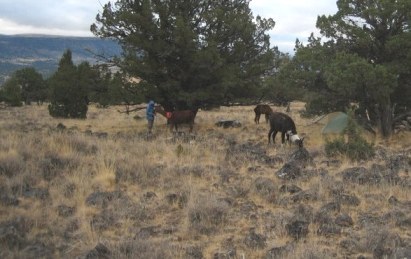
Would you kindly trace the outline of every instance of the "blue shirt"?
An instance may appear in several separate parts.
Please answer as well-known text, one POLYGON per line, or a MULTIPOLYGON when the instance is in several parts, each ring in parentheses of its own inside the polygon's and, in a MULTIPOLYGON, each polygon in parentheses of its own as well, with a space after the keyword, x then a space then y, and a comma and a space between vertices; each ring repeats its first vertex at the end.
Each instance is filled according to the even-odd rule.
POLYGON ((154 120, 155 112, 154 101, 150 101, 148 104, 146 112, 146 116, 147 120, 154 120))

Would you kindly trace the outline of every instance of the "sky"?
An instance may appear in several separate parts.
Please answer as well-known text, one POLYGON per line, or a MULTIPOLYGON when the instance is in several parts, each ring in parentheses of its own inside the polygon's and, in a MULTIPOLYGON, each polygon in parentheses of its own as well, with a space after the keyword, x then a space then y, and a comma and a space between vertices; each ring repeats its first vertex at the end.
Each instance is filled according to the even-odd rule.
MULTIPOLYGON (((12 35, 17 34, 41 34, 75 36, 94 36, 90 31, 90 25, 95 22, 96 15, 101 12, 105 3, 109 2, 109 0, 6 0, 0 0, 0 34, 12 35)), ((254 16, 259 15, 264 18, 273 18, 276 23, 275 28, 269 32, 272 46, 278 46, 280 51, 292 54, 296 38, 305 43, 312 32, 319 37, 318 31, 315 26, 318 15, 331 15, 336 13, 337 9, 336 4, 336 0, 251 0, 250 7, 254 16)))

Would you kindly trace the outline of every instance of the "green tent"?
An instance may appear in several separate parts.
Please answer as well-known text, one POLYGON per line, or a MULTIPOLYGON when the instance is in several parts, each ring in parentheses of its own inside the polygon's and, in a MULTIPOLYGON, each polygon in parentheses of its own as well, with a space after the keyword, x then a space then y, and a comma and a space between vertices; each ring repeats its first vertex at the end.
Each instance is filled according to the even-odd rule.
POLYGON ((346 113, 340 112, 335 112, 327 115, 328 119, 328 123, 324 126, 322 130, 322 134, 337 134, 342 133, 347 126, 348 124, 348 116, 346 113))

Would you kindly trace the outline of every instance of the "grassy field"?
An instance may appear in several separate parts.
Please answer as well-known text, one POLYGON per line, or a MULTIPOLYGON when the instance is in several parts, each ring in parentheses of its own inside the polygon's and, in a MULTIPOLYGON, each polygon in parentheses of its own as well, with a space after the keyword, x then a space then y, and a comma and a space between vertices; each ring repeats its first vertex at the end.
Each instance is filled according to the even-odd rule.
MULTIPOLYGON (((268 126, 262 116, 260 125, 254 124, 254 111, 252 106, 224 107, 210 111, 198 111, 193 133, 176 137, 169 130, 163 117, 156 117, 152 138, 147 138, 146 121, 142 110, 129 115, 117 112, 123 107, 100 109, 90 105, 87 120, 56 119, 49 116, 46 105, 0 109, 0 258, 7 258, 400 258, 411 253, 411 181, 409 177, 411 164, 411 132, 400 132, 387 141, 370 135, 364 135, 376 148, 376 157, 371 161, 352 162, 343 157, 329 158, 324 155, 325 138, 320 134, 325 122, 313 123, 314 119, 300 118, 304 103, 292 103, 289 115, 295 120, 299 135, 305 137, 305 149, 310 158, 309 162, 296 161, 296 178, 286 180, 278 177, 278 172, 287 168, 299 150, 295 147, 281 146, 277 135, 277 145, 267 145, 268 126), (224 129, 214 125, 220 119, 236 119, 242 123, 241 127, 224 129)), ((277 111, 285 111, 285 107, 272 107, 277 111)), ((183 126, 182 131, 187 132, 188 128, 183 126)))

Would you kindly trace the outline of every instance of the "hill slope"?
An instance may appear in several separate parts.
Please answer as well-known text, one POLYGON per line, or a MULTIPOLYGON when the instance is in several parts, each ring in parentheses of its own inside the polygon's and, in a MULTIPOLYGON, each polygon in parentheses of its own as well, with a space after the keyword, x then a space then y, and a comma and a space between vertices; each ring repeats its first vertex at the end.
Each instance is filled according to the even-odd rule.
POLYGON ((72 37, 60 36, 38 35, 16 35, 12 36, 4 35, 0 35, 0 84, 4 81, 6 77, 11 75, 15 71, 24 67, 32 66, 46 77, 51 74, 57 69, 58 63, 64 52, 68 49, 72 50, 73 58, 73 62, 77 64, 86 61, 93 63, 97 61, 92 53, 100 54, 107 56, 119 55, 121 51, 120 47, 116 42, 109 40, 105 40, 94 37, 72 37))

